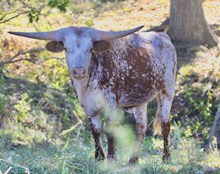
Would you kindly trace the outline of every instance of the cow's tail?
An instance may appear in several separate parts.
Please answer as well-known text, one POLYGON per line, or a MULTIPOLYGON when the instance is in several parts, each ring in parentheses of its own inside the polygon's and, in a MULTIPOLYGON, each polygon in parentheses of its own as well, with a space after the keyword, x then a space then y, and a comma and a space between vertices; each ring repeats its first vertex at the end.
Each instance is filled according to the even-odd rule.
POLYGON ((154 135, 155 135, 159 134, 160 136, 161 132, 161 120, 159 106, 156 113, 156 119, 155 117, 153 125, 154 135))

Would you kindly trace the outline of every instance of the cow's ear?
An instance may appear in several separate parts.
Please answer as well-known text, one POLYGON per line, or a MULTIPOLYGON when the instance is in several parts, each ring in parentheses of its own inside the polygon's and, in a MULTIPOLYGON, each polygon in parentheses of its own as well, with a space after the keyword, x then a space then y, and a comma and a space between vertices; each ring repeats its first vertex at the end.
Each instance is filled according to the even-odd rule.
POLYGON ((102 40, 101 41, 97 41, 93 42, 93 46, 92 51, 95 52, 105 51, 109 49, 110 49, 111 45, 108 41, 102 40))
POLYGON ((59 41, 61 42, 54 41, 50 41, 52 42, 48 42, 45 47, 46 47, 47 50, 53 52, 60 52, 64 50, 64 46, 63 42, 59 41))

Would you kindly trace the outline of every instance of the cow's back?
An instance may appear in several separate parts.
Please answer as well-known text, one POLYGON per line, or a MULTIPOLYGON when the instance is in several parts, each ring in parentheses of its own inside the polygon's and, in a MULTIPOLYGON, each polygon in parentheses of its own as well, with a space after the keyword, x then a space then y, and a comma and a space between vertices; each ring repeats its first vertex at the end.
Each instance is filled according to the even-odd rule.
POLYGON ((166 74, 172 74, 171 71, 175 71, 175 50, 166 34, 160 33, 150 32, 148 33, 134 34, 129 36, 111 41, 111 48, 107 51, 103 52, 93 55, 91 69, 91 78, 97 82, 97 86, 102 90, 106 91, 114 96, 117 103, 120 107, 130 107, 137 106, 153 98, 157 92, 164 88, 166 74))

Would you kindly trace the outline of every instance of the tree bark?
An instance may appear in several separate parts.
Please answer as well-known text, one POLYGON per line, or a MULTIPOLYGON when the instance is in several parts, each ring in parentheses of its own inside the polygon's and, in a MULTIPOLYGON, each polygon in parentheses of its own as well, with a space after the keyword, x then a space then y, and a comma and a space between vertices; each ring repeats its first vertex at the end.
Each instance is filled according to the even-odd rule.
POLYGON ((216 46, 218 43, 218 39, 214 32, 212 31, 206 21, 203 10, 202 5, 202 0, 171 0, 170 11, 170 27, 168 33, 173 41, 179 43, 187 44, 200 45, 205 45, 211 46, 209 47, 216 46))

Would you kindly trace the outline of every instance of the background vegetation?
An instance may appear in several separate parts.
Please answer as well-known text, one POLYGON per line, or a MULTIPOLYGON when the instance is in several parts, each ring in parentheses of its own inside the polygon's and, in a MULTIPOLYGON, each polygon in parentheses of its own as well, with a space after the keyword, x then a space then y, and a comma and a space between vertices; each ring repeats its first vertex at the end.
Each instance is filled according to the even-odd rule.
MULTIPOLYGON (((176 89, 176 94, 172 109, 172 128, 171 139, 172 163, 164 164, 161 159, 162 147, 161 137, 146 137, 144 143, 139 165, 128 166, 127 161, 129 157, 129 147, 133 140, 134 134, 130 124, 124 124, 117 129, 121 134, 118 138, 118 163, 97 162, 93 159, 94 153, 93 141, 85 115, 82 109, 79 105, 75 91, 70 81, 63 53, 59 54, 52 54, 43 49, 46 42, 22 38, 9 35, 7 31, 40 31, 53 30, 71 25, 80 26, 87 26, 105 30, 122 30, 145 24, 145 31, 159 25, 169 17, 169 0, 163 0, 135 0, 116 1, 100 0, 96 1, 86 0, 49 0, 35 1, 22 0, 18 1, 12 0, 0 1, 0 128, 0 171, 11 173, 60 173, 64 174, 71 173, 196 173, 213 172, 220 168, 219 146, 220 140, 214 138, 209 145, 210 130, 212 127, 216 112, 220 106, 220 50, 216 47, 208 49, 204 46, 190 48, 182 45, 175 45, 178 52, 178 65, 176 89)), ((213 30, 220 30, 220 3, 216 0, 206 0, 203 4, 205 14, 208 22, 213 30)), ((154 119, 156 105, 154 100, 150 106, 148 113, 149 117, 149 123, 154 119)), ((220 134, 220 123, 216 132, 220 134)), ((104 134, 102 141, 106 142, 104 134)), ((149 124, 149 129, 153 125, 149 124)))

